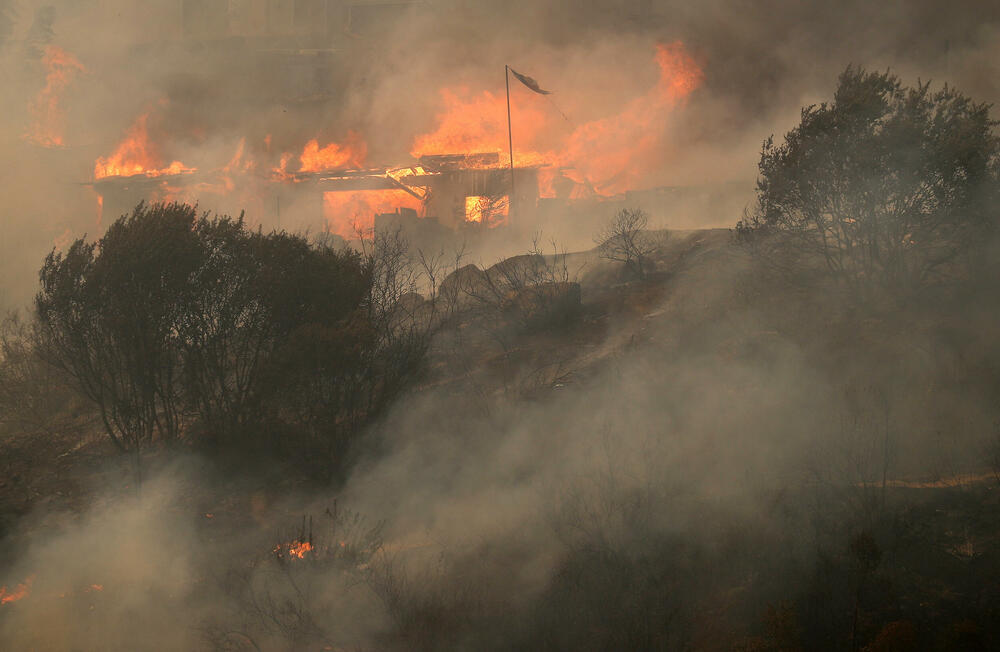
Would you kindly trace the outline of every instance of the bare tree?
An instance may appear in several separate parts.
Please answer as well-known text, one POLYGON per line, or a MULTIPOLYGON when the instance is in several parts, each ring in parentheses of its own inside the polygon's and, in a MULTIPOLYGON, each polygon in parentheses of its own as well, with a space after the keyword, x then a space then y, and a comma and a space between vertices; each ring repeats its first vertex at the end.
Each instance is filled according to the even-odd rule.
POLYGON ((415 263, 419 271, 419 287, 422 292, 426 292, 432 320, 436 328, 452 321, 458 315, 458 288, 454 287, 449 291, 443 291, 442 281, 460 268, 465 255, 465 244, 463 244, 451 252, 446 253, 443 248, 435 252, 417 249, 415 263))
POLYGON ((646 231, 649 216, 640 209, 623 208, 614 217, 598 234, 595 239, 600 257, 613 261, 623 263, 626 269, 640 279, 645 277, 651 266, 650 256, 655 249, 655 243, 646 231))
POLYGON ((7 430, 11 433, 51 435, 69 430, 80 431, 88 426, 87 417, 94 416, 74 403, 74 395, 68 385, 69 380, 55 368, 45 363, 38 354, 34 342, 34 324, 15 312, 0 320, 0 429, 7 430), (84 413, 84 420, 77 419, 79 411, 84 413))

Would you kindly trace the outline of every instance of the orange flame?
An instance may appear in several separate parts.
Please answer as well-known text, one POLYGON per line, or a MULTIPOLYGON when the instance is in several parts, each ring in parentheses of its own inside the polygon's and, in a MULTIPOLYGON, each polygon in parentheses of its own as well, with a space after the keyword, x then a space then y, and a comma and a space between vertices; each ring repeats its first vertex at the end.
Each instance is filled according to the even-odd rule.
MULTIPOLYGON (((658 80, 650 89, 622 105, 615 113, 567 129, 560 115, 536 96, 526 95, 511 105, 515 147, 514 164, 520 166, 539 166, 539 194, 543 197, 577 198, 617 193, 652 182, 668 150, 669 116, 703 81, 703 71, 680 42, 656 46, 654 61, 659 70, 658 80)), ((411 152, 415 156, 507 150, 507 110, 505 96, 485 90, 476 94, 463 87, 441 89, 442 108, 431 131, 414 137, 411 152)), ((421 211, 424 202, 400 189, 323 193, 323 214, 331 231, 348 239, 373 227, 375 215, 403 207, 421 211)), ((110 157, 96 159, 95 177, 143 175, 151 177, 195 171, 176 160, 164 167, 164 159, 149 138, 149 112, 138 118, 110 157)), ((318 139, 309 140, 298 155, 288 152, 281 155, 279 164, 270 171, 272 180, 306 181, 306 174, 364 165, 368 147, 361 136, 351 131, 343 142, 332 142, 321 147, 318 139)), ((245 141, 241 141, 231 160, 220 171, 220 183, 195 185, 197 190, 231 194, 238 186, 230 175, 251 171, 254 162, 244 158, 245 141)), ((476 196, 465 199, 466 220, 495 226, 505 222, 507 211, 476 196)), ((180 195, 181 189, 162 184, 167 197, 180 195)), ((505 154, 492 166, 507 166, 505 154)), ((264 137, 265 148, 271 152, 271 136, 264 137)))
POLYGON ((470 196, 465 198, 465 221, 481 223, 483 219, 483 203, 488 198, 476 196, 470 196))
POLYGON ((308 542, 299 542, 289 547, 289 554, 301 559, 305 557, 306 554, 313 549, 313 545, 308 542))
POLYGON ((292 175, 287 170, 287 166, 293 155, 290 153, 283 153, 280 158, 279 165, 272 168, 271 172, 273 177, 280 180, 286 180, 292 178, 292 175))
MULTIPOLYGON (((485 91, 477 95, 471 95, 465 87, 457 89, 442 89, 441 96, 444 108, 437 116, 437 128, 432 132, 417 136, 411 151, 412 156, 471 152, 505 151, 508 146, 506 100, 504 96, 485 91)), ((517 125, 517 136, 519 143, 533 143, 545 126, 547 115, 539 108, 531 104, 512 104, 512 122, 517 125)), ((544 162, 544 157, 527 145, 514 150, 515 164, 521 166, 540 164, 544 162)))
POLYGON ((50 44, 45 50, 42 61, 46 69, 46 85, 29 107, 34 119, 26 136, 32 142, 45 147, 59 147, 64 145, 63 137, 65 112, 60 104, 63 93, 76 74, 86 72, 86 68, 72 55, 56 46, 50 44))
POLYGON ((343 144, 331 143, 320 149, 317 138, 309 141, 304 148, 300 156, 301 165, 300 172, 317 172, 346 167, 359 167, 365 160, 367 153, 367 146, 356 132, 350 132, 347 141, 343 144))
MULTIPOLYGON (((348 133, 346 141, 342 143, 332 142, 321 148, 318 139, 313 139, 307 142, 299 156, 299 166, 298 173, 321 172, 329 170, 360 167, 365 161, 367 154, 367 145, 360 135, 353 131, 348 133)), ((287 152, 281 155, 279 164, 271 169, 272 177, 279 180, 296 180, 295 173, 289 172, 288 165, 295 155, 287 152)), ((270 135, 265 140, 267 147, 270 148, 270 135)))
POLYGON ((297 540, 290 543, 282 544, 277 545, 274 549, 274 553, 278 555, 286 554, 290 557, 294 557, 300 559, 304 559, 307 553, 314 549, 313 545, 307 541, 299 541, 297 540))
POLYGON ((95 163, 94 179, 100 179, 111 176, 129 176, 142 175, 150 177, 195 172, 195 168, 189 168, 176 160, 165 167, 161 167, 161 158, 156 148, 149 142, 148 127, 149 112, 139 117, 126 134, 125 138, 109 158, 99 157, 95 163))
POLYGON ((28 595, 32 583, 35 575, 31 575, 23 582, 15 587, 12 591, 8 593, 6 585, 0 587, 0 605, 18 601, 28 595))
POLYGON ((355 238, 359 230, 363 232, 371 230, 374 226, 374 219, 377 214, 393 212, 398 208, 402 207, 420 211, 423 206, 422 201, 402 190, 391 189, 347 192, 323 192, 323 210, 324 218, 331 232, 347 239, 355 238))
MULTIPOLYGON (((680 42, 657 46, 654 58, 660 72, 657 84, 647 92, 626 104, 619 113, 579 125, 555 144, 542 142, 559 131, 552 126, 553 114, 538 103, 516 102, 511 105, 515 142, 514 165, 526 166, 547 164, 575 169, 580 183, 592 190, 607 194, 620 192, 644 181, 649 167, 658 160, 664 147, 669 112, 701 84, 704 72, 680 42)), ((470 95, 466 88, 441 90, 443 109, 438 115, 435 131, 416 137, 411 153, 415 156, 476 151, 502 151, 508 149, 506 97, 485 91, 478 95, 470 95)), ((542 176, 541 196, 554 196, 554 172, 542 176)))
POLYGON ((658 84, 645 94, 631 101, 619 114, 584 124, 575 130, 557 157, 561 165, 573 167, 601 194, 622 192, 641 183, 649 167, 661 159, 668 124, 665 119, 669 111, 700 85, 703 75, 701 69, 686 51, 682 43, 657 46, 656 61, 660 69, 658 84))

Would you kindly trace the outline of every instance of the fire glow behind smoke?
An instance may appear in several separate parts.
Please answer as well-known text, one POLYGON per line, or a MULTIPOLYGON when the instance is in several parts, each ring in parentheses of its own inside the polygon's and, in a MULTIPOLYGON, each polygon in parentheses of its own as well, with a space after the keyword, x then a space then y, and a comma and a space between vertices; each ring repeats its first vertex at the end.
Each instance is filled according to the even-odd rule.
MULTIPOLYGON (((704 73, 680 41, 656 47, 655 61, 659 69, 659 81, 644 94, 627 103, 619 113, 576 126, 558 145, 546 147, 542 140, 560 131, 562 116, 538 103, 513 102, 511 108, 516 140, 514 147, 514 164, 520 166, 549 165, 576 169, 582 173, 583 181, 602 194, 612 194, 631 189, 644 182, 643 173, 664 143, 669 112, 701 85, 704 73)), ((433 132, 417 136, 411 153, 417 157, 422 155, 505 150, 507 146, 506 96, 485 91, 471 96, 466 88, 446 88, 441 91, 443 110, 437 117, 437 127, 433 132)))
POLYGON ((8 591, 6 586, 0 586, 0 605, 6 604, 20 600, 29 594, 31 585, 34 579, 34 575, 28 577, 25 581, 19 584, 12 590, 8 591))
POLYGON ((657 85, 644 95, 631 101, 619 114, 584 124, 574 130, 563 150, 554 157, 559 165, 577 169, 600 194, 613 194, 636 188, 644 182, 644 172, 657 158, 665 143, 668 113, 699 86, 704 73, 679 42, 657 47, 656 61, 661 73, 657 85))
POLYGON ((356 237, 358 231, 368 231, 374 227, 374 215, 393 212, 398 208, 409 208, 419 212, 422 208, 422 201, 402 190, 371 190, 369 191, 341 192, 323 192, 323 212, 326 223, 331 232, 348 239, 356 237))
POLYGON ((25 135, 30 141, 45 147, 59 147, 64 145, 65 112, 61 104, 63 93, 76 75, 87 71, 85 67, 72 55, 57 46, 51 45, 46 47, 42 62, 46 69, 46 85, 29 107, 34 121, 25 135))

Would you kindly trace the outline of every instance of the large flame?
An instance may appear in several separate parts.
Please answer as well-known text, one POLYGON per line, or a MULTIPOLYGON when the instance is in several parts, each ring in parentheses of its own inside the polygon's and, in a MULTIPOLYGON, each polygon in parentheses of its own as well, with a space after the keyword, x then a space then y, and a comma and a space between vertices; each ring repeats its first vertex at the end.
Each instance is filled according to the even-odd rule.
MULTIPOLYGON (((661 182, 663 164, 670 155, 670 115, 702 82, 703 72, 681 42, 656 46, 653 60, 659 71, 657 82, 643 93, 623 103, 609 115, 576 125, 537 95, 523 92, 511 103, 515 166, 539 166, 539 195, 543 197, 578 198, 615 194, 661 182)), ((507 167, 507 103, 504 94, 487 90, 476 93, 464 87, 441 89, 441 106, 431 130, 412 139, 412 156, 502 152, 498 162, 484 164, 490 167, 507 167)), ((323 215, 331 231, 348 239, 372 227, 376 214, 392 212, 399 208, 423 209, 422 200, 402 190, 362 190, 323 193, 323 215)), ((321 146, 319 138, 308 141, 299 153, 285 152, 270 173, 270 180, 304 182, 326 171, 360 167, 367 161, 367 145, 360 135, 350 131, 345 139, 321 146)), ((95 178, 140 175, 153 177, 194 171, 176 160, 165 166, 165 159, 150 137, 148 112, 137 119, 112 155, 95 161, 95 178)), ((188 190, 229 195, 241 188, 254 189, 255 184, 235 182, 234 175, 249 173, 255 164, 244 152, 245 141, 241 141, 228 164, 217 170, 218 178, 187 186, 188 190)), ((508 211, 489 198, 468 197, 465 208, 465 220, 495 226, 505 222, 508 211)), ((181 196, 181 188, 165 188, 166 197, 181 196)), ((266 152, 271 155, 271 137, 264 138, 266 152)))
POLYGON ((363 164, 367 154, 367 145, 356 132, 350 132, 347 140, 343 143, 330 143, 321 149, 317 139, 310 140, 304 148, 300 156, 301 165, 300 172, 317 172, 338 169, 346 167, 358 167, 363 164))
POLYGON ((164 167, 162 163, 162 159, 157 147, 149 139, 148 126, 149 112, 141 115, 129 129, 124 139, 108 158, 99 157, 95 163, 94 178, 99 179, 112 176, 129 176, 142 175, 151 177, 192 172, 196 169, 187 167, 177 160, 164 167))
POLYGON ((615 115, 586 123, 575 129, 557 158, 558 165, 575 168, 600 194, 611 194, 634 188, 641 184, 650 167, 662 159, 668 122, 665 118, 674 107, 700 85, 703 75, 701 69, 686 51, 682 43, 676 42, 669 45, 658 45, 655 59, 660 69, 659 82, 646 93, 628 103, 621 112, 615 115))
MULTIPOLYGON (((445 89, 441 90, 442 109, 436 117, 437 125, 434 131, 416 137, 410 154, 416 157, 426 155, 477 152, 505 151, 508 147, 506 100, 504 96, 485 91, 477 95, 471 94, 466 87, 456 89, 445 89)), ((544 163, 546 158, 531 149, 533 144, 546 125, 546 114, 538 107, 530 104, 516 103, 511 106, 513 124, 517 124, 516 133, 519 144, 514 153, 516 165, 524 166, 544 163)))
MULTIPOLYGON (((554 122, 562 117, 538 102, 518 101, 511 104, 515 165, 549 165, 575 169, 576 173, 565 174, 582 185, 602 194, 621 192, 643 182, 650 165, 661 158, 670 111, 701 84, 703 72, 681 42, 657 46, 654 58, 660 72, 657 84, 642 95, 627 103, 619 113, 578 125, 553 145, 552 137, 567 131, 554 122)), ((413 156, 480 151, 505 151, 508 147, 506 100, 504 96, 485 91, 477 95, 470 94, 466 88, 441 90, 442 107, 434 131, 415 137, 412 152, 413 156)), ((555 196, 551 185, 555 173, 543 175, 542 196, 555 196)))
POLYGON ((394 190, 390 189, 346 192, 323 192, 323 210, 325 222, 331 232, 348 239, 357 237, 358 232, 370 231, 374 226, 374 215, 393 212, 398 208, 408 208, 419 211, 423 208, 422 201, 402 190, 394 190))
MULTIPOLYGON (((351 130, 343 143, 332 142, 320 148, 318 138, 308 141, 299 155, 299 166, 297 173, 308 173, 359 167, 364 163, 367 155, 367 145, 362 137, 351 130)), ((279 164, 271 169, 271 177, 280 180, 303 180, 296 177, 296 173, 288 170, 289 164, 295 156, 288 151, 281 155, 279 164)), ((268 149, 270 146, 270 135, 265 140, 268 149)))
POLYGON ((64 145, 65 113, 61 105, 61 97, 75 75, 86 72, 85 67, 72 55, 56 46, 48 45, 41 60, 46 70, 46 84, 29 107, 33 120, 26 135, 29 140, 44 147, 59 147, 64 145))

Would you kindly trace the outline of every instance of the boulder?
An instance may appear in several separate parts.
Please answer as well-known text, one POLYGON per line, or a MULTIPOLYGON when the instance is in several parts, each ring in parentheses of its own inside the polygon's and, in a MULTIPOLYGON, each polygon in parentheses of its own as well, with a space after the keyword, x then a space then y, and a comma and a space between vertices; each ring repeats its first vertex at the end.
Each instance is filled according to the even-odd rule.
POLYGON ((485 273, 474 264, 468 264, 456 270, 444 278, 439 285, 438 294, 444 301, 463 302, 473 297, 481 296, 488 289, 488 281, 485 273))
POLYGON ((564 326, 576 320, 580 313, 581 305, 581 288, 578 282, 548 282, 534 285, 510 292, 503 300, 502 307, 504 314, 513 319, 519 320, 527 330, 538 330, 546 328, 564 326))

